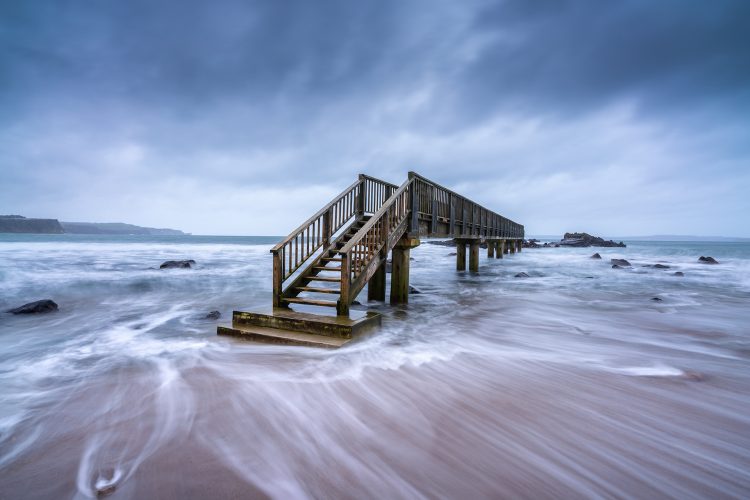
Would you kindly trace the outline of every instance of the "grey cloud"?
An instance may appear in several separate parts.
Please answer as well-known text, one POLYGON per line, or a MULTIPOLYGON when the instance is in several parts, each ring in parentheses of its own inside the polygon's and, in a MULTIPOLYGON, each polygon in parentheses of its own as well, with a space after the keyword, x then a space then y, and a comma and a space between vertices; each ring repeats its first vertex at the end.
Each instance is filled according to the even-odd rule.
MULTIPOLYGON (((92 215, 148 225, 172 225, 196 232, 284 233, 361 170, 397 182, 412 168, 448 185, 462 187, 538 232, 565 231, 565 220, 586 219, 592 228, 616 219, 585 215, 633 205, 633 213, 667 214, 653 232, 676 232, 684 217, 675 216, 672 207, 682 207, 697 220, 724 217, 727 232, 750 233, 750 226, 731 214, 746 207, 749 126, 746 2, 466 1, 225 1, 219 2, 73 1, 0 3, 0 212, 85 219, 92 215), (265 214, 262 201, 309 184, 314 199, 294 202, 273 224, 244 214, 265 214), (583 211, 574 200, 584 198, 591 204, 583 211)), ((609 232, 636 233, 624 218, 609 232)), ((715 230, 704 222, 703 233, 715 230)))

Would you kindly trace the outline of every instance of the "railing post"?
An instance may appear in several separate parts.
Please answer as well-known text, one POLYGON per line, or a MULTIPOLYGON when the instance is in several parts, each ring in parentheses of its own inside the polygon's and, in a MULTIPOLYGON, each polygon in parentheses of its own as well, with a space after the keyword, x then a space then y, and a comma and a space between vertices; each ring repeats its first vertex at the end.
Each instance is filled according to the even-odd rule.
MULTIPOLYGON (((411 217, 410 228, 408 232, 411 234, 418 235, 419 233, 419 222, 418 218, 419 210, 419 200, 418 185, 417 181, 413 180, 409 186, 411 197, 411 217)), ((411 178, 411 172, 410 175, 411 178)))
POLYGON ((283 275, 281 255, 278 251, 273 251, 273 307, 282 307, 283 303, 281 302, 282 294, 282 289, 283 275))
POLYGON ((366 203, 365 196, 365 192, 366 178, 363 174, 359 174, 359 187, 358 185, 359 192, 356 198, 356 206, 355 210, 357 218, 364 215, 366 203))
POLYGON ((433 234, 437 232, 438 214, 438 204, 436 192, 436 189, 433 185, 431 190, 432 194, 432 200, 431 209, 432 211, 431 228, 430 232, 433 234))
POLYGON ((342 259, 341 264, 341 281, 340 296, 337 305, 337 315, 342 316, 349 316, 349 311, 350 299, 349 295, 350 291, 351 262, 349 253, 343 253, 345 254, 340 254, 342 259))
POLYGON ((330 240, 332 235, 331 228, 331 221, 332 215, 330 207, 323 215, 322 226, 322 241, 324 249, 330 245, 330 240))
POLYGON ((453 238, 455 235, 455 200, 453 194, 450 194, 449 197, 449 233, 453 238))

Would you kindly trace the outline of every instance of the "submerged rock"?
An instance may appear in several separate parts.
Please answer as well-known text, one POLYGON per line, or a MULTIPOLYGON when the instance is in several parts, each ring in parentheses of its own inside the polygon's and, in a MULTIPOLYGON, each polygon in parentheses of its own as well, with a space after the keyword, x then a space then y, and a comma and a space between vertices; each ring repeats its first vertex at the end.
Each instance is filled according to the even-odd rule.
POLYGON ((659 302, 663 301, 663 299, 659 297, 654 297, 650 300, 657 302, 659 302))
POLYGON ((213 310, 206 314, 205 319, 218 319, 222 316, 221 315, 220 311, 216 310, 213 310))
POLYGON ((673 276, 681 277, 684 277, 684 273, 679 271, 675 272, 674 271, 673 276))
POLYGON ((599 253, 595 253, 589 258, 594 259, 602 259, 601 255, 599 253))
POLYGON ((420 294, 422 293, 419 289, 415 287, 410 285, 409 288, 409 294, 420 294))
POLYGON ((670 266, 657 263, 658 264, 653 265, 652 267, 656 269, 670 269, 670 266))
POLYGON ((7 312, 13 314, 35 314, 51 312, 58 310, 58 306, 53 300, 48 299, 41 300, 25 304, 16 308, 8 310, 7 312))
POLYGON ((522 272, 515 274, 515 278, 528 278, 530 277, 527 273, 523 272, 522 272))
POLYGON ((713 257, 709 256, 701 256, 698 260, 703 263, 708 264, 718 264, 718 260, 717 262, 713 257))
POLYGON ((448 256, 457 256, 457 253, 455 252, 451 252, 453 253, 449 253, 448 256))
POLYGON ((192 266, 196 264, 195 260, 190 259, 188 260, 174 260, 166 261, 160 265, 160 269, 188 268, 192 268, 192 266))
POLYGON ((613 266, 616 265, 620 267, 629 267, 632 265, 625 259, 611 259, 610 262, 613 266))
POLYGON ((614 269, 622 269, 623 267, 617 264, 613 264, 611 267, 614 269))

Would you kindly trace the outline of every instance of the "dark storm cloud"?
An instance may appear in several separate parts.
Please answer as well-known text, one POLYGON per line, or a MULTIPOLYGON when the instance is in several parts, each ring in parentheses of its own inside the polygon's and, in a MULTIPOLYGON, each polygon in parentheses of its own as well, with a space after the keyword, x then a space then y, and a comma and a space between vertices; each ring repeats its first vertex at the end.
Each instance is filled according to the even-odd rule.
POLYGON ((461 80, 467 84, 460 94, 463 101, 469 88, 469 104, 482 112, 495 106, 528 108, 541 113, 585 113, 619 98, 636 98, 644 112, 659 113, 668 108, 678 108, 709 102, 735 107, 734 99, 743 99, 743 105, 748 105, 750 74, 750 29, 750 3, 742 0, 713 2, 676 0, 654 1, 616 1, 552 0, 536 1, 511 0, 492 3, 477 16, 476 29, 492 39, 466 69, 461 80))
MULTIPOLYGON (((614 206, 627 212, 635 199, 643 210, 665 214, 653 231, 683 231, 681 212, 707 207, 705 233, 711 218, 748 207, 739 191, 748 186, 749 36, 750 2, 644 1, 318 1, 88 1, 0 2, 0 211, 85 219, 95 212, 104 218, 184 227, 195 231, 283 233, 361 170, 398 182, 408 169, 416 169, 454 187, 462 187, 542 232, 562 230, 571 218, 618 232, 614 219, 590 215, 614 206), (295 200, 277 227, 260 221, 264 202, 313 184, 311 201, 295 200), (595 206, 585 210, 575 204, 583 195, 595 206), (545 199, 531 207, 522 200, 534 197, 545 199), (616 190, 610 184, 613 171, 620 180, 616 190), (180 222, 189 215, 193 228, 180 222)), ((750 233, 746 223, 734 219, 720 230, 750 233)))

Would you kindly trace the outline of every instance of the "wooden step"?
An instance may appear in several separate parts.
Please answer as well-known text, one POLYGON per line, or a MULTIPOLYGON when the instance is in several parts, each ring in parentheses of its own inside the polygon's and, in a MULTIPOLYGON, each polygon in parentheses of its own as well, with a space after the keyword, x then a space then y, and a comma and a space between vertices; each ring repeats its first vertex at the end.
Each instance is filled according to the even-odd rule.
POLYGON ((305 286, 296 287, 297 290, 305 292, 321 293, 332 294, 340 294, 340 289, 328 288, 322 288, 305 286))
POLYGON ((322 271, 335 271, 340 272, 342 268, 340 267, 334 267, 318 266, 314 266, 313 269, 316 269, 322 271))
POLYGON ((267 343, 327 348, 338 348, 348 343, 351 339, 326 336, 282 329, 251 325, 243 325, 235 323, 230 327, 219 326, 216 332, 220 335, 226 335, 239 337, 253 341, 267 343))
POLYGON ((325 257, 321 259, 321 260, 329 262, 341 262, 343 258, 339 257, 325 257))
POLYGON ((315 281, 334 282, 338 282, 342 281, 340 277, 332 277, 312 276, 308 276, 304 279, 315 281))
POLYGON ((287 303, 294 304, 300 304, 317 306, 332 307, 336 307, 338 302, 312 299, 295 297, 296 298, 282 298, 282 301, 287 303))

